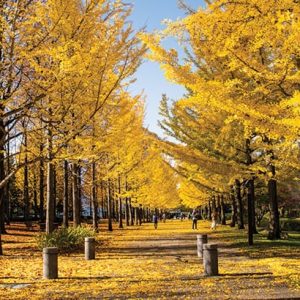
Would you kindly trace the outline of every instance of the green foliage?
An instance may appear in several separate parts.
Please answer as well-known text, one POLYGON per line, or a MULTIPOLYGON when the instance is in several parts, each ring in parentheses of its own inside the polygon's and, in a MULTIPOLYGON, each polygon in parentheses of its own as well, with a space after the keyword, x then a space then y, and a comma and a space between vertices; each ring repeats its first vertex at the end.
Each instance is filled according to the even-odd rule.
POLYGON ((60 252, 69 252, 77 250, 83 247, 84 243, 84 237, 91 237, 95 236, 95 231, 87 227, 78 227, 74 228, 70 227, 68 228, 63 228, 56 230, 49 234, 42 233, 36 237, 37 246, 41 250, 46 247, 57 247, 60 252))

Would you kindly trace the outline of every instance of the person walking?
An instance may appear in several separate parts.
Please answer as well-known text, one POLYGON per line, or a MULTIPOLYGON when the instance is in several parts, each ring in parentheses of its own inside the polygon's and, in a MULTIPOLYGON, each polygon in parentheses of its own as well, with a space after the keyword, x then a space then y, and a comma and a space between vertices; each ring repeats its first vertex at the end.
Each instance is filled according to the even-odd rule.
POLYGON ((216 230, 218 215, 217 211, 214 211, 212 215, 212 221, 211 228, 212 230, 216 230))
POLYGON ((192 215, 192 229, 197 229, 197 224, 198 218, 196 210, 193 210, 192 215))
POLYGON ((157 214, 154 214, 153 217, 154 228, 157 229, 158 225, 158 218, 157 214))

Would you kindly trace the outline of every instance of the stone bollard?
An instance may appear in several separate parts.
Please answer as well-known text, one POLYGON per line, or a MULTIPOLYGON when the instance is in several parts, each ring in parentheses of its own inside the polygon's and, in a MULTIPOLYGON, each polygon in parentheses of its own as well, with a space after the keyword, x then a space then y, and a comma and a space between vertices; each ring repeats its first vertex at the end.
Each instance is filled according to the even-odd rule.
POLYGON ((218 245, 216 244, 204 244, 203 247, 203 257, 204 271, 204 275, 209 276, 217 276, 218 274, 218 245))
POLYGON ((58 277, 58 248, 54 247, 50 247, 46 248, 43 248, 43 278, 46 279, 57 279, 58 277))
POLYGON ((87 260, 91 260, 95 259, 95 238, 91 237, 86 237, 85 240, 85 259, 87 260))
POLYGON ((202 258, 203 256, 203 244, 207 244, 208 240, 207 234, 203 234, 201 235, 197 235, 197 251, 198 257, 202 258))

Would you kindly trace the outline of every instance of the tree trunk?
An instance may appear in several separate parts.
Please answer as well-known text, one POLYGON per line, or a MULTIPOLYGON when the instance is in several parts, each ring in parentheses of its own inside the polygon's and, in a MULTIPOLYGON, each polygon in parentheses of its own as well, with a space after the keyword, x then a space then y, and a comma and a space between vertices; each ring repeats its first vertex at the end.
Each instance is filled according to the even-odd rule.
POLYGON ((131 202, 131 198, 129 198, 129 222, 132 227, 134 224, 133 214, 133 210, 131 202))
POLYGON ((134 221, 135 225, 138 225, 138 219, 139 219, 138 215, 139 211, 138 212, 138 207, 134 207, 134 217, 135 223, 134 221))
POLYGON ((212 218, 212 212, 211 201, 208 201, 208 212, 207 216, 208 220, 211 220, 212 218))
POLYGON ((218 220, 217 220, 220 225, 221 223, 221 208, 220 195, 218 195, 217 198, 217 209, 216 207, 217 212, 217 216, 218 220))
POLYGON ((96 232, 98 232, 98 203, 96 195, 96 164, 93 160, 92 167, 92 202, 93 220, 93 227, 96 232))
POLYGON ((73 226, 76 227, 80 226, 80 203, 78 185, 79 182, 78 177, 78 165, 75 163, 73 163, 72 166, 72 183, 73 201, 73 226))
POLYGON ((253 245, 253 209, 254 191, 254 180, 252 179, 248 181, 247 189, 248 215, 248 245, 253 245))
POLYGON ((269 205, 270 211, 269 230, 268 235, 268 239, 272 240, 276 239, 280 239, 280 228, 279 213, 278 208, 277 187, 277 183, 275 179, 270 179, 268 182, 269 205))
POLYGON ((78 207, 79 213, 78 211, 79 219, 79 226, 81 225, 81 221, 82 205, 82 185, 81 170, 81 166, 79 165, 77 165, 77 181, 78 179, 77 187, 78 199, 77 197, 78 203, 78 207))
POLYGON ((239 180, 235 180, 236 193, 237 207, 237 217, 238 229, 244 229, 243 211, 242 197, 241 194, 241 184, 239 180))
POLYGON ((129 206, 128 208, 129 204, 128 201, 128 197, 126 197, 125 200, 125 220, 126 226, 129 226, 129 206))
POLYGON ((54 166, 52 162, 52 132, 49 128, 48 130, 47 147, 48 156, 47 169, 47 197, 46 218, 46 233, 48 234, 52 232, 53 232, 54 228, 54 166))
POLYGON ((122 204, 122 199, 120 195, 121 193, 121 177, 119 174, 118 179, 118 194, 119 192, 118 201, 118 214, 119 228, 123 228, 123 221, 122 204))
MULTIPOLYGON (((10 225, 11 214, 10 203, 10 198, 11 200, 10 193, 10 180, 9 180, 6 185, 6 194, 4 206, 5 206, 5 216, 6 224, 9 225, 10 225)), ((8 139, 7 146, 7 174, 11 173, 10 172, 10 144, 8 139)), ((7 137, 9 138, 9 133, 7 133, 7 137)))
POLYGON ((235 227, 235 225, 237 221, 237 209, 236 200, 234 192, 234 189, 232 185, 231 187, 230 195, 231 205, 231 210, 232 208, 231 216, 231 220, 230 227, 235 227))
POLYGON ((29 190, 28 171, 28 163, 27 144, 27 134, 25 130, 24 137, 24 143, 25 151, 24 170, 24 180, 23 185, 24 183, 23 189, 23 193, 24 211, 24 221, 27 222, 29 221, 30 206, 29 199, 29 190))
POLYGON ((35 219, 39 218, 38 217, 38 212, 39 210, 37 196, 37 181, 36 174, 34 171, 33 177, 34 175, 33 190, 33 201, 34 205, 35 219))
POLYGON ((107 209, 108 225, 108 229, 109 231, 113 231, 112 222, 112 216, 111 199, 111 192, 110 181, 108 178, 107 185, 107 209))
POLYGON ((143 211, 142 206, 141 204, 138 208, 138 220, 140 227, 142 225, 143 211))
POLYGON ((40 147, 40 156, 41 154, 39 169, 39 191, 40 209, 40 221, 43 222, 44 220, 44 161, 42 155, 43 149, 43 145, 41 142, 40 147))
POLYGON ((68 165, 68 161, 66 160, 65 159, 63 163, 64 179, 64 184, 63 189, 64 187, 63 194, 63 227, 66 228, 70 225, 68 224, 69 204, 69 183, 68 165))
POLYGON ((220 209, 220 213, 221 223, 222 225, 226 225, 226 219, 225 210, 224 197, 222 194, 221 196, 220 209))

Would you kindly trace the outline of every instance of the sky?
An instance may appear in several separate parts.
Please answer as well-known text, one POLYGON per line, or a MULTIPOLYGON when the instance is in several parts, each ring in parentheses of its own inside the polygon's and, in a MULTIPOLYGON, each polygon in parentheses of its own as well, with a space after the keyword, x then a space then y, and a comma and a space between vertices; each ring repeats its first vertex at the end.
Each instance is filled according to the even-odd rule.
MULTIPOLYGON (((142 92, 146 97, 146 104, 145 127, 163 137, 163 133, 158 125, 159 113, 159 105, 162 94, 166 94, 171 99, 179 99, 185 91, 182 87, 168 82, 164 77, 164 75, 158 64, 150 61, 145 61, 139 68, 136 74, 137 80, 130 89, 135 94, 142 92)), ((175 20, 184 17, 184 11, 180 10, 177 5, 177 0, 131 0, 134 6, 133 12, 130 18, 136 30, 146 26, 146 31, 150 32, 165 28, 161 22, 165 19, 175 20)), ((203 0, 185 0, 191 7, 196 8, 203 4, 203 0)), ((163 44, 167 47, 177 48, 177 43, 173 40, 168 40, 163 44)))

